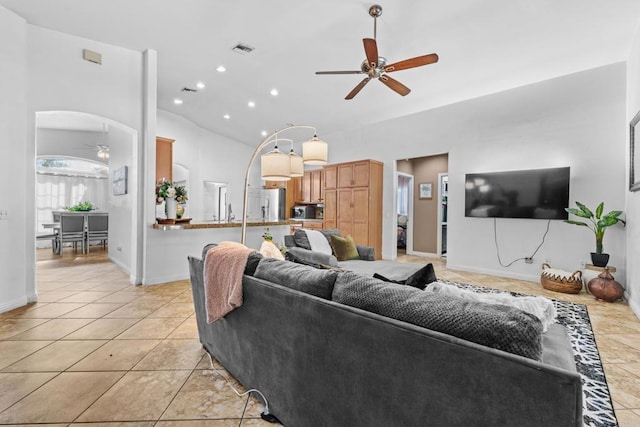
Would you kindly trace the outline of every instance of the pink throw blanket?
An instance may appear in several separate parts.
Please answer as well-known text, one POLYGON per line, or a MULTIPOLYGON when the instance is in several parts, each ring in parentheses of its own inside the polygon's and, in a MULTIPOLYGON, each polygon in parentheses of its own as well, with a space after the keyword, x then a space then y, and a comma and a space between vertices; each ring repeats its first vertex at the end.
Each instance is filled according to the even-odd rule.
POLYGON ((242 278, 249 254, 255 251, 239 243, 235 242, 224 241, 209 250, 206 255, 204 267, 204 280, 205 302, 208 323, 212 323, 218 320, 234 309, 242 305, 243 300, 242 285, 242 278))

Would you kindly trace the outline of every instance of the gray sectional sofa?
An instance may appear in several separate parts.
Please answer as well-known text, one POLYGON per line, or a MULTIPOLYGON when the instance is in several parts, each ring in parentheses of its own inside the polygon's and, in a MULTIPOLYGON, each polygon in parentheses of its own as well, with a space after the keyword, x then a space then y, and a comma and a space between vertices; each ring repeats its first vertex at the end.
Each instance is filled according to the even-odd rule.
MULTIPOLYGON (((205 348, 245 387, 259 389, 268 401, 270 412, 286 426, 578 426, 582 425, 582 397, 580 376, 576 372, 568 337, 562 326, 555 325, 538 338, 540 348, 533 347, 534 359, 447 334, 438 330, 457 332, 456 313, 471 310, 480 319, 484 312, 470 307, 427 310, 436 330, 399 320, 407 310, 405 301, 425 301, 419 289, 377 281, 355 273, 316 269, 309 266, 251 256, 243 277, 244 304, 218 321, 208 325, 204 306, 203 259, 189 258, 194 303, 200 340, 205 348), (381 293, 358 305, 369 310, 349 305, 371 286, 381 293), (383 302, 391 299, 391 310, 383 302)), ((518 313, 505 311, 494 314, 506 324, 516 317, 525 322, 523 327, 506 327, 520 337, 520 328, 536 336, 538 326, 518 313)), ((426 304, 440 304, 437 300, 426 304)))

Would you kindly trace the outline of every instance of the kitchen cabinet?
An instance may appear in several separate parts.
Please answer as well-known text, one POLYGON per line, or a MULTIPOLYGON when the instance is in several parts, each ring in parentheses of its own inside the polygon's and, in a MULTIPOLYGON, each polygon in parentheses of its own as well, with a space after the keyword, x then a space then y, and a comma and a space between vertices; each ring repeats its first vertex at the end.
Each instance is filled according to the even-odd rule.
POLYGON ((301 182, 301 199, 298 201, 305 203, 322 203, 323 199, 323 188, 322 169, 316 169, 318 170, 307 171, 305 172, 301 182))
POLYGON ((337 228, 337 189, 325 189, 324 196, 324 228, 337 228))
POLYGON ((370 165, 369 161, 360 161, 337 165, 337 188, 358 187, 369 186, 370 165))
MULTIPOLYGON (((383 163, 372 160, 364 160, 355 162, 332 165, 325 167, 325 193, 324 224, 325 228, 338 228, 342 236, 351 235, 355 242, 360 245, 375 247, 376 259, 381 259, 382 251, 382 193, 383 163), (336 171, 336 189, 327 189, 326 184, 333 185, 327 177, 327 169, 336 171)), ((329 172, 330 177, 334 172, 329 172)))
POLYGON ((267 189, 282 188, 286 188, 287 186, 287 182, 289 181, 267 181, 269 180, 265 181, 265 188, 267 189))
POLYGON ((168 181, 173 181, 172 173, 173 157, 173 141, 175 140, 161 137, 156 137, 156 174, 155 179, 157 184, 163 180, 168 181))
POLYGON ((324 190, 332 190, 337 188, 337 166, 328 165, 323 168, 324 182, 323 186, 324 190))
POLYGON ((322 169, 310 171, 310 203, 323 203, 323 193, 324 193, 322 185, 322 169))

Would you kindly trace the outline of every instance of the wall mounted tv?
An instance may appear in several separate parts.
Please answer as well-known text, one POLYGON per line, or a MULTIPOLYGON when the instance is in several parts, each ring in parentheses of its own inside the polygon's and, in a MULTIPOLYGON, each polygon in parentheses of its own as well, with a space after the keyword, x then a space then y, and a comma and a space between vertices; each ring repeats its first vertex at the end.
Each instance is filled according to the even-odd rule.
POLYGON ((568 214, 564 209, 569 206, 570 167, 564 167, 556 168, 465 174, 465 217, 472 217, 548 219, 568 219, 568 214))

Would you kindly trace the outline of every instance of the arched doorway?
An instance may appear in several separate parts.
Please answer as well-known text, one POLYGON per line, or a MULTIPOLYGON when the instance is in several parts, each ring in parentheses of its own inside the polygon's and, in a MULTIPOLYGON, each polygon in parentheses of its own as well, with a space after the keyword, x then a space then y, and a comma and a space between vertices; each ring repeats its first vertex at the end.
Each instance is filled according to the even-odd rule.
MULTIPOLYGON (((36 111, 35 128, 36 157, 54 155, 77 158, 106 165, 108 169, 108 176, 105 180, 105 197, 99 204, 99 209, 109 213, 109 221, 108 258, 130 276, 130 280, 134 285, 141 282, 141 259, 142 235, 139 231, 140 224, 138 203, 139 183, 138 134, 135 129, 105 117, 88 113, 69 111, 36 111), (127 170, 126 179, 126 194, 119 191, 113 192, 114 171, 127 170)), ((35 194, 37 198, 39 190, 36 178, 36 190, 35 194)), ((37 199, 34 206, 38 206, 37 199)))

